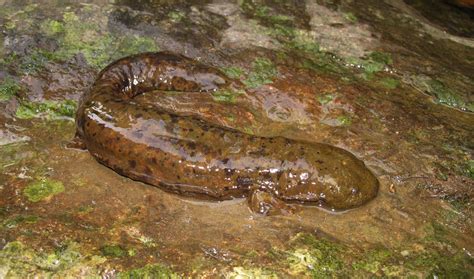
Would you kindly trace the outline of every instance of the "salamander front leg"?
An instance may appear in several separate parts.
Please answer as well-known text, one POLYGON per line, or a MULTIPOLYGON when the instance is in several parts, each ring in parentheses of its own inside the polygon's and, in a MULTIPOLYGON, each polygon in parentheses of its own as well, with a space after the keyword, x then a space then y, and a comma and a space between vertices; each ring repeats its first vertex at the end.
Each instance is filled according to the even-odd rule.
POLYGON ((251 211, 257 214, 265 216, 276 215, 286 215, 294 213, 298 209, 294 206, 288 204, 281 200, 276 197, 271 193, 260 190, 254 190, 249 197, 248 200, 249 207, 251 211))

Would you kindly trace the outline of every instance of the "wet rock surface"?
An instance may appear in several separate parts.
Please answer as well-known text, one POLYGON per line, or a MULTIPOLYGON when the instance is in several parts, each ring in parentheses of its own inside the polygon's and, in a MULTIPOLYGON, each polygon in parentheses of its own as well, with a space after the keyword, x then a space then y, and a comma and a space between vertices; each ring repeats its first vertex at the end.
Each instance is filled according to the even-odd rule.
POLYGON ((472 278, 473 228, 472 224, 473 176, 473 44, 463 10, 447 8, 435 16, 422 1, 308 1, 123 1, 61 2, 0 1, 0 277, 22 277, 31 273, 62 276, 88 275, 114 277, 164 274, 172 278, 182 276, 237 278, 241 276, 261 277, 396 276, 452 276, 458 278, 472 278), (317 208, 296 206, 293 214, 272 216, 266 204, 270 197, 256 195, 251 202, 271 216, 261 217, 249 211, 246 200, 206 202, 180 197, 121 176, 96 162, 88 153, 66 147, 75 134, 74 116, 78 100, 90 87, 97 74, 105 65, 127 55, 156 50, 168 50, 220 69, 229 77, 240 80, 249 94, 245 96, 224 92, 197 97, 169 92, 160 99, 160 109, 198 115, 201 119, 260 137, 282 137, 305 142, 330 144, 347 150, 363 161, 381 183, 377 198, 360 208, 337 214, 317 208))

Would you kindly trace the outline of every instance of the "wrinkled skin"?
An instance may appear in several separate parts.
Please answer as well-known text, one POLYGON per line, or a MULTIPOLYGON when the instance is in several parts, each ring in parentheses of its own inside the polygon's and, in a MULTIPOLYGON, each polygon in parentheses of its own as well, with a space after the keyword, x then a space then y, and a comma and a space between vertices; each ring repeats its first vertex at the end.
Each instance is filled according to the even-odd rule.
POLYGON ((256 213, 279 212, 268 208, 274 206, 280 208, 288 202, 312 204, 335 210, 349 209, 362 205, 376 196, 378 189, 378 181, 362 162, 347 151, 329 145, 303 142, 277 137, 270 138, 254 136, 206 122, 193 115, 180 115, 157 108, 150 100, 168 90, 191 92, 195 94, 216 90, 238 90, 242 87, 239 81, 229 79, 219 71, 182 56, 161 52, 136 55, 116 61, 102 71, 91 89, 83 98, 77 113, 77 137, 98 161, 123 175, 161 188, 168 191, 192 197, 220 200, 252 196, 248 205, 256 213))

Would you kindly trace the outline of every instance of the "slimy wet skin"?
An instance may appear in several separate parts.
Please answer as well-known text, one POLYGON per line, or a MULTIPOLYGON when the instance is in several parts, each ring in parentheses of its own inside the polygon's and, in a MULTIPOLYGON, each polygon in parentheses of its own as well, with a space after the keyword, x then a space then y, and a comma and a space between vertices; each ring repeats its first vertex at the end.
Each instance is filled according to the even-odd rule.
POLYGON ((349 152, 333 146, 297 141, 281 137, 259 137, 207 122, 194 115, 182 115, 160 109, 151 102, 166 91, 191 92, 195 94, 218 90, 244 90, 239 81, 230 79, 216 69, 204 65, 185 57, 169 53, 161 52, 141 54, 121 59, 106 67, 99 75, 92 88, 83 98, 77 113, 77 136, 98 161, 123 175, 181 195, 207 199, 222 200, 245 197, 251 197, 249 204, 253 211, 264 214, 270 214, 287 203, 302 203, 316 205, 335 210, 344 210, 359 206, 374 198, 378 190, 378 181, 362 162, 349 152))

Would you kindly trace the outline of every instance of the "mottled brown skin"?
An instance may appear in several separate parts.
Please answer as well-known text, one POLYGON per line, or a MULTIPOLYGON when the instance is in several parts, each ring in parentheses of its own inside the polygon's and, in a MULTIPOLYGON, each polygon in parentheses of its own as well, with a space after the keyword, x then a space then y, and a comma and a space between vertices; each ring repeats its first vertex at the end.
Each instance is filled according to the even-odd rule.
POLYGON ((302 142, 279 137, 258 137, 206 122, 195 116, 179 115, 161 110, 150 104, 149 100, 142 101, 151 94, 159 94, 167 90, 199 93, 204 91, 221 90, 237 90, 242 87, 238 81, 229 79, 219 71, 182 56, 163 52, 141 54, 121 59, 106 67, 99 75, 92 88, 83 98, 77 113, 77 134, 89 151, 98 161, 123 175, 182 195, 219 200, 247 197, 257 192, 248 203, 255 212, 266 213, 270 204, 279 207, 286 202, 292 202, 313 204, 336 210, 350 209, 362 205, 376 196, 378 189, 378 181, 362 162, 347 151, 328 145, 302 142))

